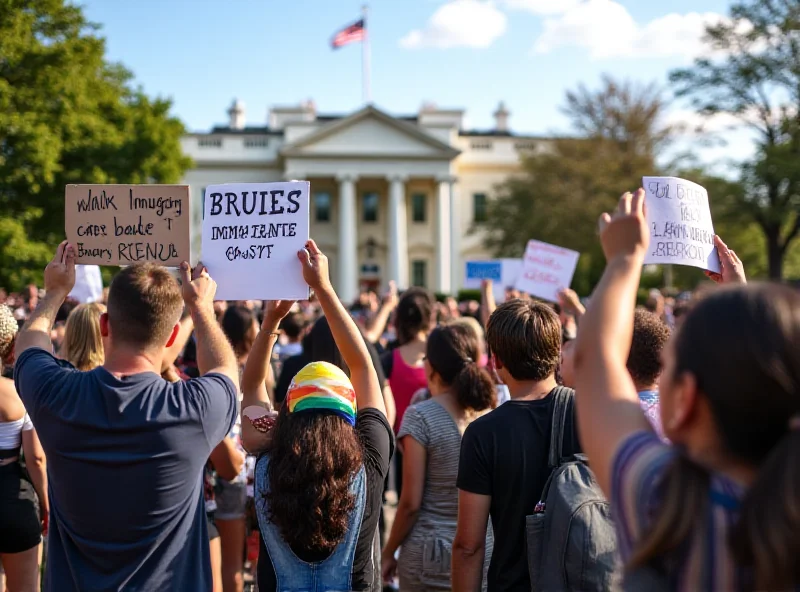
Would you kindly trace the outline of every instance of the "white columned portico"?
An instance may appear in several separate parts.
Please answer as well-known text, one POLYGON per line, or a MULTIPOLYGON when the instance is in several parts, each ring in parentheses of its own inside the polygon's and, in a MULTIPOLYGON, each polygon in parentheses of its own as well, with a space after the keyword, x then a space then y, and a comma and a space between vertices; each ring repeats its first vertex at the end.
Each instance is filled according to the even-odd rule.
POLYGON ((399 175, 389 176, 389 195, 388 236, 389 249, 388 272, 388 279, 394 281, 399 289, 404 289, 408 287, 408 257, 406 192, 405 185, 406 177, 399 175))
POLYGON ((436 239, 436 254, 437 260, 435 290, 440 293, 450 293, 451 289, 451 231, 451 178, 447 177, 438 179, 436 239))
POLYGON ((357 280, 357 250, 356 205, 355 184, 358 176, 352 174, 338 175, 339 187, 338 228, 339 251, 338 256, 338 284, 337 289, 340 299, 348 305, 355 300, 358 291, 357 280))
POLYGON ((460 252, 461 235, 459 197, 458 191, 457 178, 454 177, 450 179, 450 260, 451 272, 450 276, 451 280, 450 289, 455 293, 458 289, 463 277, 463 265, 461 261, 460 252))

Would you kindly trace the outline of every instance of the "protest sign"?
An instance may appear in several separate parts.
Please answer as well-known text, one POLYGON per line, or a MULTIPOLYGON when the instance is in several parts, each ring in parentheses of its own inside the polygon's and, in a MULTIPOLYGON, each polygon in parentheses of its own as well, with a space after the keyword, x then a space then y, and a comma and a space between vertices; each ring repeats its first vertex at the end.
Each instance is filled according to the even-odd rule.
POLYGON ((504 302, 506 289, 514 287, 523 264, 522 259, 499 259, 495 260, 471 261, 465 262, 465 272, 464 289, 480 289, 482 280, 489 279, 493 281, 493 290, 496 302, 504 302))
POLYGON ((645 193, 646 216, 651 235, 650 245, 644 264, 678 264, 692 266, 718 273, 720 272, 720 263, 714 243, 714 232, 710 211, 707 191, 698 184, 675 177, 643 177, 643 186, 645 193))
POLYGON ((517 281, 516 288, 531 295, 548 301, 557 302, 559 290, 570 287, 580 254, 578 252, 530 239, 527 246, 520 276, 517 281))
POLYGON ((190 258, 190 202, 189 187, 185 185, 67 185, 65 189, 65 225, 66 237, 76 248, 77 264, 124 265, 148 261, 174 268, 190 258))
POLYGON ((100 301, 102 299, 104 286, 100 269, 97 265, 76 265, 75 270, 75 284, 68 297, 82 303, 88 303, 100 301))
POLYGON ((207 186, 205 194, 201 260, 217 283, 217 300, 246 300, 255 299, 274 300, 307 299, 308 287, 302 276, 302 268, 297 255, 309 238, 309 183, 304 181, 275 183, 240 183, 207 186))

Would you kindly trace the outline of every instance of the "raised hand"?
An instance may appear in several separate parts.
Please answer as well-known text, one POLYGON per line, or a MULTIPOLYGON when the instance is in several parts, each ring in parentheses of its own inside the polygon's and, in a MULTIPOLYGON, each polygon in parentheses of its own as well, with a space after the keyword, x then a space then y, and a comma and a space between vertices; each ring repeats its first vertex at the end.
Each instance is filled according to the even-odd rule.
POLYGON ((390 280, 388 285, 388 289, 386 293, 383 298, 383 303, 390 306, 394 308, 398 305, 399 301, 398 291, 396 283, 394 280, 390 280))
POLYGON ((715 235, 714 240, 720 261, 721 273, 716 273, 708 271, 705 272, 708 277, 718 284, 746 284, 746 278, 742 262, 733 250, 726 245, 719 236, 715 235))
POLYGON ((75 284, 75 260, 76 256, 74 247, 65 240, 60 243, 55 254, 53 259, 47 265, 44 272, 44 286, 47 293, 66 298, 73 288, 75 284))
POLYGON ((303 278, 309 286, 317 292, 330 289, 331 285, 330 281, 328 265, 328 260, 313 240, 308 240, 304 249, 298 252, 298 257, 302 264, 303 278))
POLYGON ((585 314, 585 309, 576 292, 569 288, 565 288, 559 291, 558 296, 559 303, 563 311, 574 316, 579 316, 585 314))
POLYGON ((640 188, 633 194, 626 192, 620 199, 616 212, 612 216, 607 213, 602 214, 599 221, 600 239, 607 261, 620 257, 628 257, 635 256, 643 259, 649 243, 650 234, 648 229, 644 211, 645 191, 640 188))
POLYGON ((213 313, 214 309, 214 297, 216 292, 217 284, 209 275, 206 268, 200 263, 192 270, 190 276, 190 267, 187 262, 183 262, 180 267, 180 271, 182 283, 182 295, 185 303, 190 310, 197 310, 206 308, 213 313))
POLYGON ((265 301, 264 318, 262 324, 262 329, 269 329, 279 324, 289 313, 296 302, 292 300, 277 300, 273 301, 265 301))

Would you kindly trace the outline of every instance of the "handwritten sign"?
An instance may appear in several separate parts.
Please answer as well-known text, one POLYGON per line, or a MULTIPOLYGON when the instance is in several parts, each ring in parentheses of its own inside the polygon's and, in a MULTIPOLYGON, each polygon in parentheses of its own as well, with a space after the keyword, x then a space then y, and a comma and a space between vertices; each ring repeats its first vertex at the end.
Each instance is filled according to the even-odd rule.
POLYGON ((578 252, 530 239, 527 246, 520 276, 517 281, 516 288, 531 295, 548 301, 557 302, 559 290, 569 287, 580 256, 578 252))
POLYGON ((493 290, 496 302, 504 302, 506 288, 513 287, 518 279, 523 263, 522 259, 496 259, 498 260, 470 261, 465 262, 465 274, 464 289, 476 289, 480 288, 482 280, 490 278, 493 282, 493 290))
POLYGON ((309 183, 303 180, 279 183, 245 183, 214 185, 206 187, 202 236, 202 260, 217 283, 217 300, 280 299, 307 299, 308 287, 303 279, 301 266, 296 253, 303 248, 309 237, 309 183))
POLYGON ((643 184, 646 194, 645 200, 647 221, 651 234, 650 246, 644 264, 678 264, 692 266, 720 273, 719 259, 713 242, 714 232, 710 211, 707 191, 698 184, 678 178, 670 177, 643 177, 643 184))
POLYGON ((67 239, 75 246, 77 254, 76 262, 81 264, 124 265, 148 261, 171 267, 179 266, 181 262, 190 258, 190 200, 189 187, 184 185, 67 185, 65 189, 65 227, 67 239))

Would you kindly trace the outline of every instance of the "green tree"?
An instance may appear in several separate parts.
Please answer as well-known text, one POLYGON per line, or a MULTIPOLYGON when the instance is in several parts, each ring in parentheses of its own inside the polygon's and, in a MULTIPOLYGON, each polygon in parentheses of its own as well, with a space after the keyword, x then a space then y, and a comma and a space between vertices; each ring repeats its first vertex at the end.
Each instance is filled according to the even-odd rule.
POLYGON ((699 112, 707 116, 731 114, 757 132, 757 153, 753 161, 744 165, 742 175, 743 191, 736 197, 735 206, 763 232, 769 276, 775 279, 782 278, 785 259, 800 230, 800 38, 796 35, 800 26, 800 0, 751 0, 737 2, 730 8, 730 18, 706 29, 705 42, 709 57, 698 58, 692 67, 673 71, 670 76, 679 97, 688 97, 699 112))
POLYGON ((656 159, 670 138, 672 130, 662 122, 665 106, 656 87, 616 81, 606 76, 599 90, 593 91, 580 87, 577 91, 567 93, 565 110, 575 132, 575 138, 555 138, 537 151, 524 157, 522 163, 523 173, 498 186, 486 223, 481 226, 486 232, 485 245, 499 256, 519 257, 529 239, 534 238, 576 250, 582 254, 573 284, 580 293, 588 293, 599 278, 605 263, 596 234, 596 223, 600 214, 613 208, 622 192, 640 187, 642 174, 658 174, 656 159))
MULTIPOLYGON (((0 216, 13 219, 25 229, 20 239, 33 241, 31 248, 37 250, 37 241, 53 245, 64 235, 64 186, 69 183, 176 183, 192 162, 181 153, 180 142, 184 129, 180 121, 170 115, 171 101, 160 98, 151 99, 131 84, 132 76, 123 66, 106 61, 104 39, 97 34, 98 27, 85 19, 81 8, 63 0, 0 0, 0 216)), ((4 257, 0 262, 0 285, 13 279, 5 268, 10 265, 24 265, 24 261, 4 257)))

